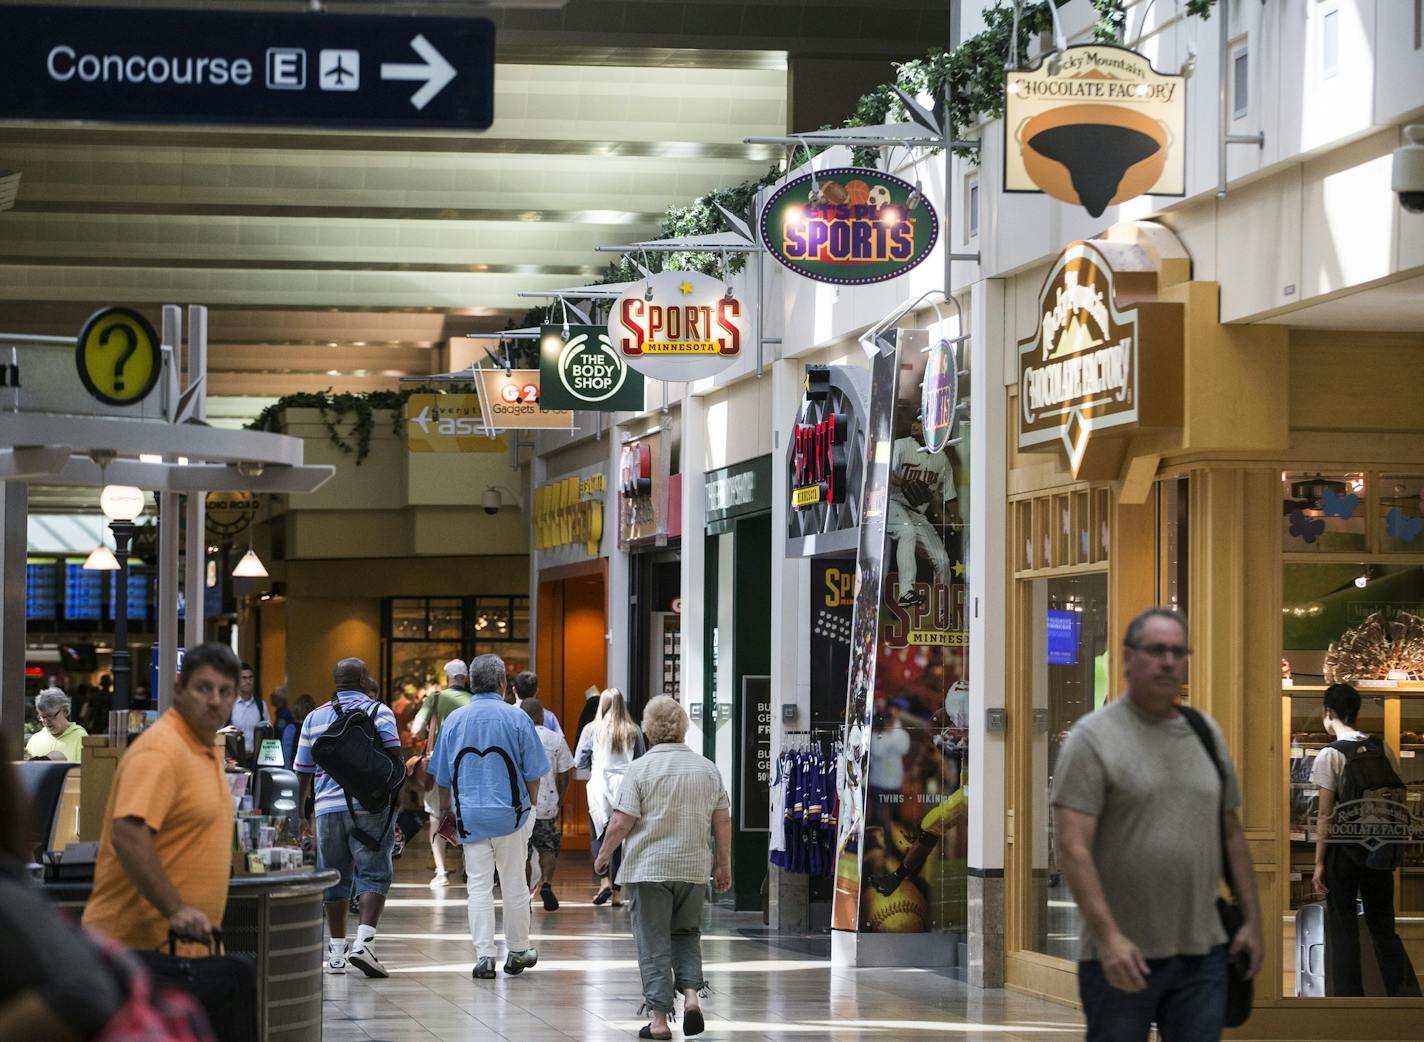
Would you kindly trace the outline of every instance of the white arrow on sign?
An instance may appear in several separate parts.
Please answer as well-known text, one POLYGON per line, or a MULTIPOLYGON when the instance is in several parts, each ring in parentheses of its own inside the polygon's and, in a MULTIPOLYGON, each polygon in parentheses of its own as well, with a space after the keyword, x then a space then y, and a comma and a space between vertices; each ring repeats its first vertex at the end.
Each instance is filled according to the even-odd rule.
POLYGON ((423 109, 456 75, 456 70, 424 36, 419 34, 409 42, 412 49, 425 60, 425 64, 405 63, 381 63, 381 76, 382 80, 402 80, 425 81, 424 85, 409 100, 417 110, 423 109))

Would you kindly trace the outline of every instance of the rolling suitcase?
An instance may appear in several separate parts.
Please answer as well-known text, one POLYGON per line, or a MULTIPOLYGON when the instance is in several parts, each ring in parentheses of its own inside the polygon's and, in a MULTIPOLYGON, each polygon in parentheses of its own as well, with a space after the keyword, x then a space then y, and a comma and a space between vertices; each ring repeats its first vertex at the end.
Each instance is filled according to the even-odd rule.
MULTIPOLYGON (((1322 900, 1304 905, 1296 913, 1296 996, 1301 997, 1324 997, 1330 994, 1328 965, 1326 953, 1325 904, 1322 900)), ((1365 996, 1383 996, 1387 994, 1376 957, 1372 938, 1363 916, 1363 906, 1357 902, 1357 925, 1359 936, 1363 988, 1365 996)))

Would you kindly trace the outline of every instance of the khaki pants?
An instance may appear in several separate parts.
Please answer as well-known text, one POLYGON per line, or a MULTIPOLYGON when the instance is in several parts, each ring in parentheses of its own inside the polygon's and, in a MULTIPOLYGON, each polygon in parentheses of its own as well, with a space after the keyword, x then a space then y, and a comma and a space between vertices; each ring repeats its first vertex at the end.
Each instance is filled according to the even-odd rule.
POLYGON ((674 882, 637 882, 624 884, 625 896, 631 900, 631 916, 646 1007, 664 1013, 674 1012, 674 996, 681 991, 701 989, 704 985, 700 947, 700 928, 706 895, 706 883, 674 882))

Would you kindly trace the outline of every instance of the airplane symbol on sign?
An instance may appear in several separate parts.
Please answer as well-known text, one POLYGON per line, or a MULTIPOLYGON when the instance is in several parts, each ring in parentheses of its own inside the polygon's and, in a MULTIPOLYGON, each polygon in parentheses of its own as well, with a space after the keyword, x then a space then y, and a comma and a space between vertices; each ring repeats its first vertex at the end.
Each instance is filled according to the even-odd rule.
POLYGON ((320 50, 319 55, 319 84, 322 91, 358 91, 360 84, 360 53, 355 50, 320 50))

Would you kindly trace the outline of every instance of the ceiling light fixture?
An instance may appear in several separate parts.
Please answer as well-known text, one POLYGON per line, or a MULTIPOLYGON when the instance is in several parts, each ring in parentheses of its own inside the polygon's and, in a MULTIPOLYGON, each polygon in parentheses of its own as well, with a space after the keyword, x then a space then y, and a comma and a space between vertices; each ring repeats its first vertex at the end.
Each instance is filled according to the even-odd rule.
POLYGON ((239 578, 266 578, 269 574, 267 570, 253 548, 249 548, 234 568, 232 575, 239 578))
POLYGON ((83 570, 98 571, 118 571, 120 567, 119 563, 113 552, 106 545, 101 542, 88 556, 82 566, 83 570))

